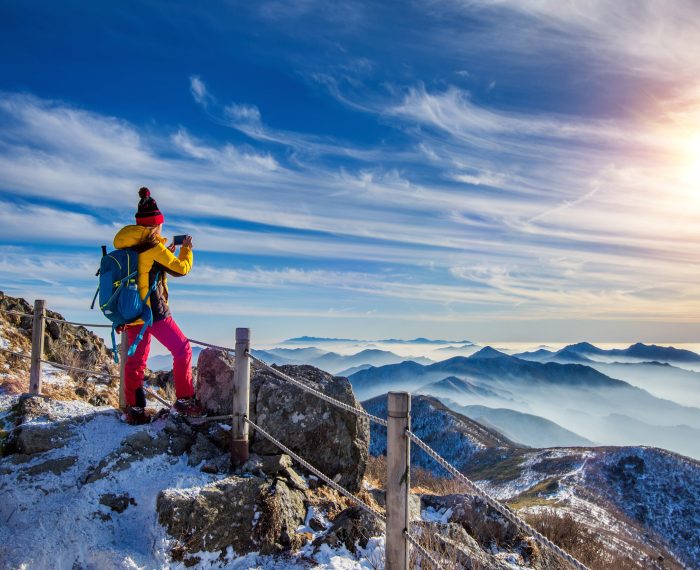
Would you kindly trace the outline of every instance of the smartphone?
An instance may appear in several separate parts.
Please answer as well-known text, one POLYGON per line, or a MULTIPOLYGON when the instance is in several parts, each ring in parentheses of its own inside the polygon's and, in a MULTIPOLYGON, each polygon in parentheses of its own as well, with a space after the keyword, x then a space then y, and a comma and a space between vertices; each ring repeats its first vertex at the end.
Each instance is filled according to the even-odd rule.
POLYGON ((178 246, 182 244, 187 235, 176 235, 175 237, 174 235, 173 241, 174 245, 178 246))

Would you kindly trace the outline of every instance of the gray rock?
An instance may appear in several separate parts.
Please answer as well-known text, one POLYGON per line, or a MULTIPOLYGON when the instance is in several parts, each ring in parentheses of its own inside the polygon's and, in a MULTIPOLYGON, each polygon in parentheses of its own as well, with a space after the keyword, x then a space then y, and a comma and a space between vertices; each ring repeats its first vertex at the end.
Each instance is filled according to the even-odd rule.
POLYGON ((231 547, 240 555, 254 551, 269 553, 292 548, 300 544, 295 529, 303 523, 306 511, 303 493, 289 488, 281 480, 271 481, 256 477, 243 478, 233 476, 206 486, 193 493, 187 490, 171 489, 161 491, 157 499, 158 520, 178 543, 172 553, 175 560, 193 561, 189 554, 202 551, 219 552, 231 547))
MULTIPOLYGON (((323 472, 332 478, 339 476, 339 483, 353 492, 358 491, 365 471, 369 445, 369 426, 366 420, 329 404, 263 370, 256 370, 251 381, 251 416, 253 421, 323 472)), ((280 370, 324 393, 350 405, 359 406, 347 379, 333 376, 310 366, 283 366, 280 370)), ((252 450, 261 455, 280 453, 277 448, 252 430, 252 450)))
POLYGON ((239 554, 251 551, 257 502, 263 480, 256 478, 246 478, 230 477, 206 486, 194 493, 187 489, 167 489, 160 492, 156 504, 159 523, 164 526, 169 535, 177 540, 179 544, 175 546, 172 553, 175 560, 181 560, 190 552, 197 552, 205 550, 213 552, 226 550, 230 545, 239 554))
POLYGON ((108 507, 113 511, 120 513, 124 512, 130 505, 137 505, 136 501, 127 493, 119 495, 108 493, 101 496, 99 500, 100 504, 108 507))
MULTIPOLYGON (((339 476, 339 483, 353 492, 359 491, 368 456, 369 426, 366 420, 329 404, 303 391, 265 370, 254 368, 251 376, 250 415, 252 420, 322 471, 331 477, 339 476)), ((198 396, 208 411, 217 414, 231 413, 233 372, 235 360, 228 355, 208 348, 200 353, 198 364, 198 396)), ((333 376, 311 366, 282 366, 280 370, 324 393, 352 406, 360 406, 347 379, 333 376)), ((278 455, 281 450, 251 430, 251 451, 260 455, 278 455)))
POLYGON ((313 545, 318 549, 322 544, 327 544, 333 548, 343 545, 351 552, 355 552, 358 545, 364 549, 370 538, 383 535, 385 531, 385 525, 379 520, 359 507, 354 506, 346 509, 337 516, 328 532, 314 541, 313 545))
POLYGON ((231 433, 230 424, 215 423, 213 426, 210 422, 207 433, 209 438, 217 447, 223 451, 230 452, 232 435, 231 433))
POLYGON ((228 353, 206 347, 199 355, 197 366, 197 396, 205 409, 210 415, 220 415, 231 414, 232 407, 234 358, 228 353))
POLYGON ((285 454, 280 454, 278 455, 270 455, 262 457, 262 469, 265 474, 272 477, 284 469, 292 466, 292 458, 285 454))
POLYGON ((46 425, 25 425, 21 427, 14 432, 13 444, 17 452, 30 455, 44 452, 65 446, 70 438, 74 436, 69 422, 64 421, 46 425))
POLYGON ((49 472, 55 475, 59 475, 71 468, 76 463, 78 458, 75 456, 67 456, 48 460, 28 468, 20 475, 21 478, 37 476, 49 472))
POLYGON ((449 568, 462 568, 466 570, 507 570, 512 567, 497 559, 491 554, 485 551, 474 538, 467 533, 463 527, 455 523, 444 524, 428 522, 416 522, 411 524, 411 532, 426 549, 435 553, 444 561, 449 561, 449 568))
POLYGON ((213 474, 226 473, 230 472, 230 456, 227 454, 221 454, 216 457, 205 461, 200 468, 202 472, 213 474))
POLYGON ((310 489, 307 483, 292 467, 287 467, 281 471, 281 473, 289 485, 293 488, 303 491, 310 489))
POLYGON ((191 447, 187 465, 196 466, 203 462, 216 458, 222 454, 218 448, 202 433, 197 433, 195 444, 191 447))
POLYGON ((169 421, 163 430, 153 434, 149 428, 138 429, 123 440, 119 448, 107 456, 96 466, 88 470, 81 478, 81 484, 89 484, 108 476, 111 472, 125 470, 136 461, 164 454, 175 455, 181 455, 191 448, 197 436, 186 422, 180 420, 174 421, 169 421))
POLYGON ((273 483, 264 485, 260 493, 261 516, 256 528, 256 534, 261 546, 261 554, 270 554, 298 548, 304 540, 296 534, 296 529, 304 522, 307 510, 304 492, 289 487, 282 479, 276 479, 273 483))
POLYGON ((424 507, 431 507, 438 511, 444 511, 451 510, 449 521, 460 525, 483 546, 489 546, 493 543, 500 545, 512 545, 517 542, 520 534, 516 526, 508 521, 476 496, 456 494, 443 496, 422 495, 422 500, 424 507))
MULTIPOLYGON (((409 520, 414 521, 421 520, 421 516, 422 504, 420 495, 410 494, 409 497, 409 520)), ((371 489, 369 492, 373 497, 379 506, 386 507, 386 492, 382 489, 371 489)))
POLYGON ((314 517, 312 517, 309 521, 308 525, 313 531, 318 532, 325 529, 326 525, 318 518, 314 517))

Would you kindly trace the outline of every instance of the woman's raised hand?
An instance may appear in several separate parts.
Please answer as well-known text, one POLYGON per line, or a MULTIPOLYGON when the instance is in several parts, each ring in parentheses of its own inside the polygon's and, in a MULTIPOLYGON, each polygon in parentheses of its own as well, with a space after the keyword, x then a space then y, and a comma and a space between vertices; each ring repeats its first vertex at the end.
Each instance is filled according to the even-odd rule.
POLYGON ((184 238, 182 245, 183 247, 187 247, 191 249, 193 248, 193 241, 192 236, 188 235, 184 238))

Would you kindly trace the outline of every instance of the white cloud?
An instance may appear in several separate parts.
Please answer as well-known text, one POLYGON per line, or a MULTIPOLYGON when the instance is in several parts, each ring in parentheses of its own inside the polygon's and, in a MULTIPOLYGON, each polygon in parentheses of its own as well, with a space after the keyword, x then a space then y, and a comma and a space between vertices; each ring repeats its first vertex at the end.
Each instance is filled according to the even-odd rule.
MULTIPOLYGON (((553 57, 563 53, 585 54, 589 67, 596 66, 602 71, 615 70, 622 73, 681 82, 695 79, 700 66, 700 4, 692 0, 675 0, 671 2, 652 0, 641 2, 634 0, 576 0, 572 1, 540 0, 525 2, 517 0, 448 0, 440 3, 468 17, 490 24, 484 34, 513 60, 524 60, 546 53, 553 57)), ((452 49, 459 50, 460 46, 456 43, 452 49)))
POLYGON ((199 104, 206 105, 210 99, 210 95, 209 95, 205 85, 199 76, 190 76, 190 89, 192 94, 194 98, 199 104))
MULTIPOLYGON (((421 87, 389 110, 403 124, 419 121, 425 128, 410 132, 415 150, 411 160, 388 161, 391 151, 382 151, 380 165, 335 169, 313 159, 289 168, 263 147, 208 142, 194 137, 184 128, 163 137, 118 120, 27 96, 5 95, 0 98, 4 130, 0 131, 0 184, 22 200, 51 200, 51 206, 5 200, 0 213, 0 237, 4 242, 102 244, 118 227, 85 213, 99 199, 104 205, 97 214, 131 223, 138 186, 149 185, 166 217, 167 231, 194 234, 197 251, 290 259, 280 269, 243 270, 199 265, 200 273, 188 282, 193 288, 214 286, 223 279, 229 289, 247 289, 245 300, 259 306, 254 287, 287 293, 307 287, 361 299, 384 299, 386 303, 414 303, 416 312, 432 307, 436 319, 479 314, 542 317, 552 314, 599 317, 621 313, 627 318, 684 318, 697 312, 697 295, 689 265, 696 256, 691 202, 678 200, 690 192, 689 187, 676 184, 663 165, 639 157, 664 145, 654 134, 658 123, 633 128, 611 121, 589 123, 556 117, 536 118, 482 108, 452 88, 431 94, 421 87), (390 272, 295 269, 295 259, 322 266, 335 259, 384 265, 390 272), (261 225, 265 229, 227 227, 231 218, 261 225), (578 144, 586 138, 605 143, 593 149, 578 144), (505 149, 507 156, 486 152, 485 148, 505 149), (25 219, 40 219, 43 223, 27 226, 25 219), (423 168, 440 173, 426 178, 423 168), (76 137, 62 136, 66 128, 76 137), (626 131, 621 140, 614 133, 626 131)), ((259 111, 250 106, 237 109, 239 120, 259 121, 259 111)), ((288 140, 303 146, 309 141, 292 133, 288 140)), ((334 306, 325 298, 322 313, 334 306)), ((376 307, 360 306, 358 315, 376 307)))

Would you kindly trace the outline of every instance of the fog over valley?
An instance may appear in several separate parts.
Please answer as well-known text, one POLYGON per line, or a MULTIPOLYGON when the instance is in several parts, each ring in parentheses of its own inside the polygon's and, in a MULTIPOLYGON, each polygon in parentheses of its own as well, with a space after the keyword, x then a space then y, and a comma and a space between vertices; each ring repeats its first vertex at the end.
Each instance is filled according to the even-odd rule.
MULTIPOLYGON (((253 352, 259 357, 276 364, 310 364, 336 375, 348 377, 361 401, 397 390, 437 397, 451 409, 491 427, 517 443, 532 447, 594 445, 637 445, 656 446, 700 459, 700 354, 696 345, 680 344, 676 346, 635 343, 627 345, 583 342, 574 344, 554 343, 482 343, 468 340, 396 339, 367 340, 298 337, 253 352)), ((154 369, 165 367, 158 357, 152 357, 151 365, 154 369)))

